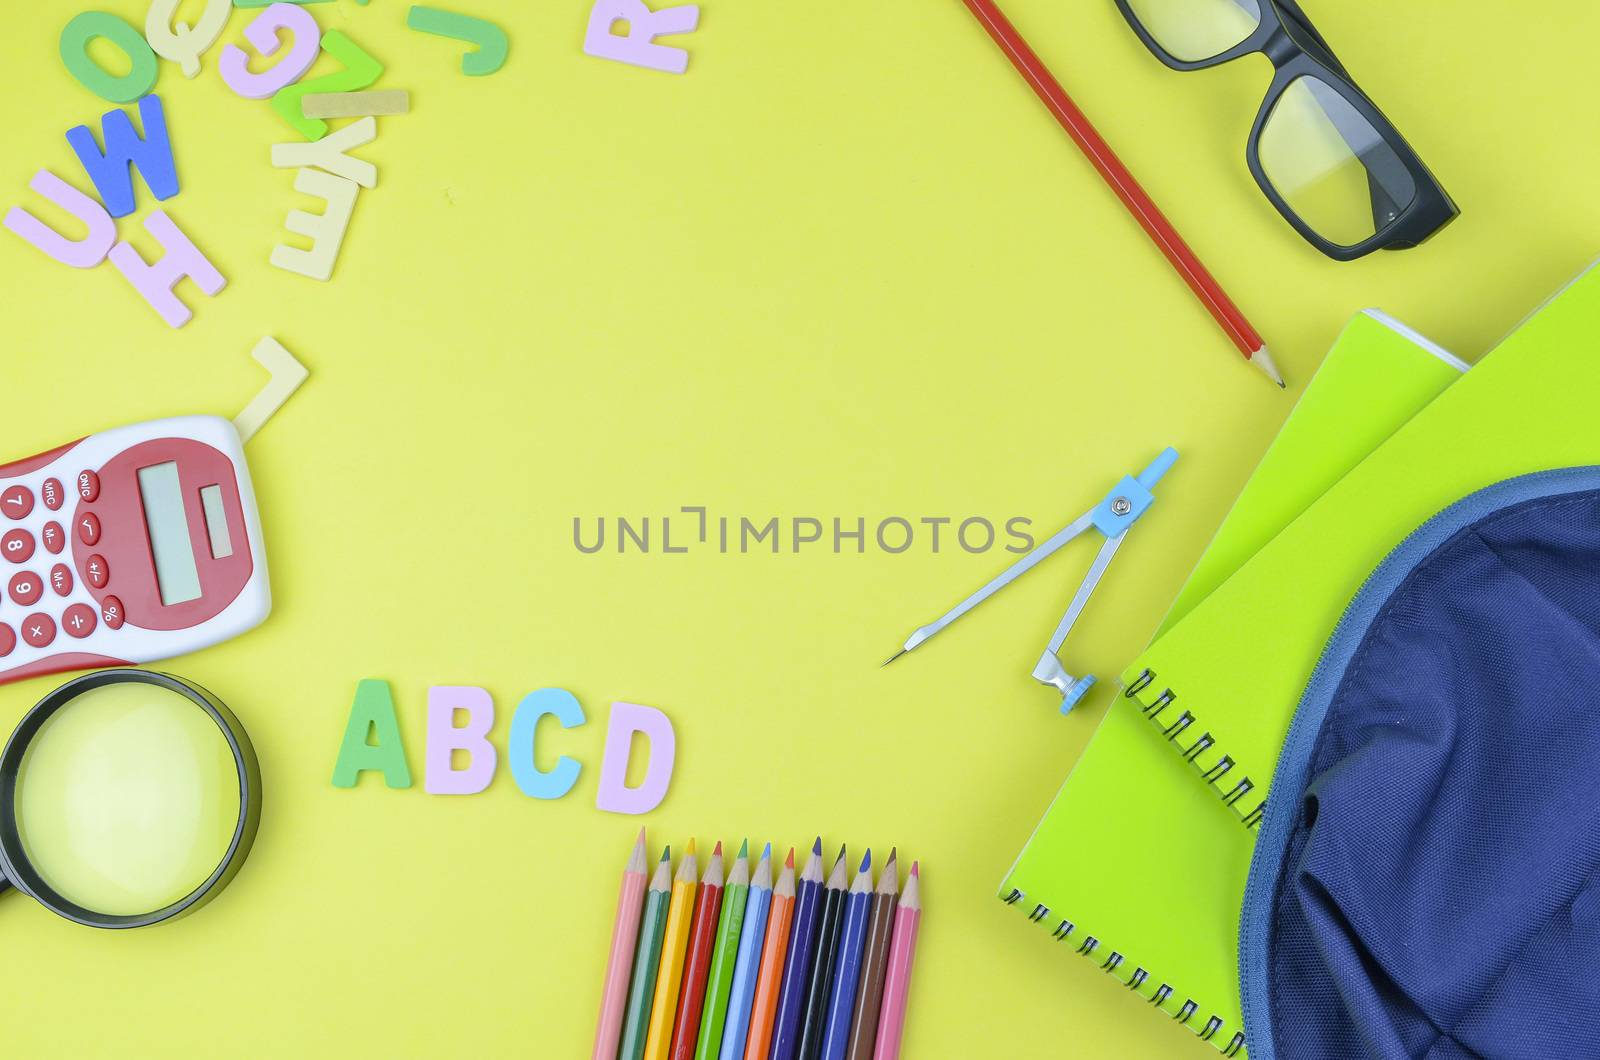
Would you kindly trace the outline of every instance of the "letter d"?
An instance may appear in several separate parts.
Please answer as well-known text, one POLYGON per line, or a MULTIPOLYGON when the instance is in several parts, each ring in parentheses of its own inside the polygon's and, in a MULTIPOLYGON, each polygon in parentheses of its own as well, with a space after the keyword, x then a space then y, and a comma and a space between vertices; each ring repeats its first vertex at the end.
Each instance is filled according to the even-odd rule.
POLYGON ((636 815, 650 812, 662 802, 667 792, 675 762, 675 735, 670 720, 656 708, 623 702, 614 702, 611 707, 606 744, 596 799, 596 808, 615 813, 636 815), (627 787, 626 780, 634 732, 643 733, 649 742, 649 763, 644 780, 638 787, 627 787))

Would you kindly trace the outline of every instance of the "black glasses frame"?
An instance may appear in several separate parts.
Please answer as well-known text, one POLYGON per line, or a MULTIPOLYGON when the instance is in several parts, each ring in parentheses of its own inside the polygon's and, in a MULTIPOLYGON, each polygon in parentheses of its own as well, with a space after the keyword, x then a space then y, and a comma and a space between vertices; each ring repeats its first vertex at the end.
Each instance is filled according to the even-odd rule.
POLYGON ((1327 256, 1340 261, 1354 260, 1379 249, 1398 250, 1418 246, 1458 216, 1460 210, 1403 136, 1356 84, 1294 0, 1255 0, 1261 10, 1260 24, 1248 38, 1213 57, 1192 61, 1179 59, 1165 50, 1135 14, 1128 0, 1114 0, 1127 22, 1150 51, 1169 67, 1183 72, 1215 67, 1249 54, 1262 53, 1273 63, 1276 72, 1248 137, 1246 163, 1264 194, 1296 232, 1327 256), (1347 247, 1323 237, 1301 218, 1268 179, 1260 158, 1260 135, 1285 90, 1301 76, 1314 76, 1340 95, 1378 133, 1410 177, 1415 190, 1411 202, 1399 210, 1369 173, 1375 228, 1373 236, 1347 247))

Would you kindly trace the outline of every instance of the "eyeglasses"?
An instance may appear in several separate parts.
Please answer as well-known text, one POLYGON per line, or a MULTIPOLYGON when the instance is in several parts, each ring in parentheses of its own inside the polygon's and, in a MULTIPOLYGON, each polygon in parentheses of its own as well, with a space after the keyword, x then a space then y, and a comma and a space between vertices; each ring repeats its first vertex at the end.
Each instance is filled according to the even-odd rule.
POLYGON ((1127 21, 1150 50, 1168 66, 1181 71, 1203 69, 1260 51, 1273 62, 1276 72, 1248 139, 1247 164, 1264 193, 1296 230, 1328 257, 1349 261, 1380 249, 1406 249, 1422 243, 1458 215, 1458 208, 1398 131, 1356 85, 1294 0, 1115 0, 1127 21))

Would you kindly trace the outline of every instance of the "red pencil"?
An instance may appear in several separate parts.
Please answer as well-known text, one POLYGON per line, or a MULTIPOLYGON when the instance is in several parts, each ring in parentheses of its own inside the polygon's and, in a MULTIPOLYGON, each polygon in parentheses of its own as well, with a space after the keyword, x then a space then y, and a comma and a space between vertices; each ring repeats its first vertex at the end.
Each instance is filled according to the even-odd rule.
POLYGON ((1199 298, 1246 359, 1257 366, 1281 388, 1285 384, 1263 340, 1140 185, 992 0, 963 0, 968 7, 1065 130, 1199 298))
POLYGON ((670 1060, 693 1060, 702 1015, 712 951, 718 924, 724 881, 721 851, 723 846, 718 842, 708 863, 697 896, 669 1056, 670 1060))

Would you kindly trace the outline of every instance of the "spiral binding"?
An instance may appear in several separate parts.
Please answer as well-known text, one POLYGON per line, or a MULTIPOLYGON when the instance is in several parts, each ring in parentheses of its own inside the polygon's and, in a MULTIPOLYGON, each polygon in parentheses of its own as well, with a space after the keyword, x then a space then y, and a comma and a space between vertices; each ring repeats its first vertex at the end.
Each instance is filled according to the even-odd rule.
POLYGON ((1157 676, 1153 670, 1145 668, 1123 694, 1139 704, 1142 713, 1199 773, 1201 777, 1235 813, 1247 829, 1257 829, 1264 816, 1265 794, 1249 776, 1232 776, 1237 763, 1232 756, 1221 753, 1212 734, 1200 726, 1198 717, 1189 710, 1180 708, 1176 717, 1164 713, 1179 697, 1170 687, 1148 702, 1139 698, 1139 693, 1152 686, 1157 676), (1192 736, 1192 742, 1184 742, 1198 729, 1200 734, 1192 736))
MULTIPOLYGON (((1224 1026, 1224 1020, 1213 1014, 1199 1028, 1190 1023, 1199 1010, 1198 1002, 1186 998, 1172 1016, 1203 1040, 1210 1042, 1226 1057, 1238 1056, 1245 1044, 1245 1036, 1242 1030, 1235 1031, 1225 1044, 1220 1044, 1217 1036, 1224 1026)), ((1136 966, 1124 981, 1119 973, 1127 962, 1125 955, 1113 949, 1101 963, 1102 971, 1116 976, 1131 990, 1138 992, 1149 982, 1151 973, 1141 966, 1136 966)), ((1172 985, 1162 982, 1147 1000, 1160 1010, 1175 993, 1172 985)), ((1068 942, 1075 929, 1074 922, 1060 918, 1050 933, 1057 942, 1068 942)), ((1094 958, 1102 943, 1093 935, 1085 935, 1077 947, 1077 954, 1094 958)), ((1035 903, 1027 918, 1034 923, 1045 923, 1050 916, 1050 907, 1035 903)), ((1016 906, 1027 897, 1023 891, 1013 888, 1002 899, 1007 905, 1016 906)))

